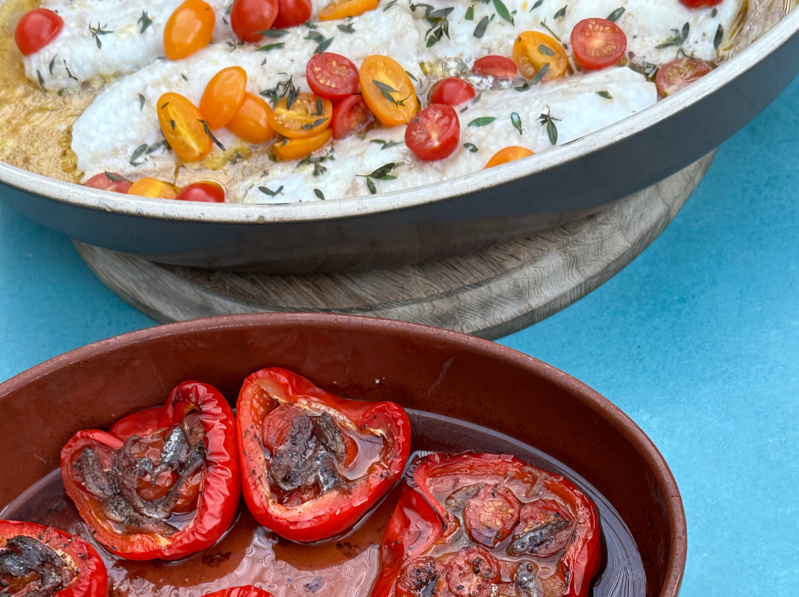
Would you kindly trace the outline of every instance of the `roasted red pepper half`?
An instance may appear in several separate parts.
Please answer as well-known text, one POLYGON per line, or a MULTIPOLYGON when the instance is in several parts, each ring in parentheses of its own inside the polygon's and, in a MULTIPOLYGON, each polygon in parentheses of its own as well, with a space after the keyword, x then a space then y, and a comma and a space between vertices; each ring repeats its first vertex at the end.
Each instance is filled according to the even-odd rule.
POLYGON ((225 589, 204 595, 206 597, 273 597, 273 595, 269 592, 251 585, 247 585, 225 589))
POLYGON ((72 499, 94 538, 115 554, 133 560, 178 559, 210 547, 219 540, 230 526, 237 510, 240 494, 240 476, 234 417, 230 406, 218 390, 207 384, 187 380, 170 393, 165 406, 143 410, 120 420, 109 431, 83 430, 74 435, 61 451, 61 473, 67 495, 72 499))
POLYGON ((261 525, 290 540, 308 542, 326 539, 348 530, 374 505, 401 476, 409 455, 411 438, 410 422, 404 410, 394 402, 372 402, 342 399, 317 387, 310 381, 285 369, 267 368, 252 374, 243 383, 237 404, 243 495, 252 514, 261 525))
POLYGON ((456 455, 435 453, 419 459, 411 465, 398 503, 387 525, 381 547, 381 570, 370 597, 467 597, 509 596, 514 597, 586 597, 591 580, 598 570, 601 556, 598 516, 594 504, 567 479, 526 464, 513 456, 471 453, 456 455))
POLYGON ((34 595, 38 597, 106 597, 108 593, 108 580, 105 565, 93 547, 82 539, 54 528, 28 522, 0 521, 0 595, 34 595))

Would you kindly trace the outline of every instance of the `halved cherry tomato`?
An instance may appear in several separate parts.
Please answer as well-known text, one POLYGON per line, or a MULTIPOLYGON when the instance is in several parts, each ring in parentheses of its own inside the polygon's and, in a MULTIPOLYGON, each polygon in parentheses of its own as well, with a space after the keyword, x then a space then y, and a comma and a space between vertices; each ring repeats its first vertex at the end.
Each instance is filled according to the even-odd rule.
POLYGON ((164 136, 172 149, 182 158, 188 162, 200 161, 209 154, 213 146, 213 142, 205 125, 200 112, 188 99, 179 94, 170 92, 161 96, 157 104, 158 119, 164 136))
POLYGON ((443 159, 452 154, 458 146, 460 138, 460 125, 458 115, 452 107, 444 104, 433 104, 412 117, 405 134, 405 142, 409 149, 422 160, 431 161, 443 159))
POLYGON ((241 139, 249 143, 256 144, 264 143, 272 139, 276 134, 270 123, 272 110, 262 98, 252 93, 246 93, 243 101, 231 120, 226 125, 228 129, 241 139))
POLYGON ((508 488, 501 484, 486 484, 481 486, 477 493, 466 502, 463 512, 464 525, 469 536, 474 542, 492 549, 509 536, 518 523, 521 505, 513 493, 508 488))
POLYGON ((679 0, 683 5, 689 8, 696 8, 716 6, 724 0, 679 0))
POLYGON ((514 78, 517 74, 517 68, 516 63, 512 60, 503 56, 493 55, 489 55, 476 60, 472 68, 473 73, 484 76, 491 76, 499 78, 514 78))
POLYGON ((320 54, 313 54, 306 67, 306 77, 311 90, 318 96, 335 101, 339 101, 356 92, 359 81, 359 75, 357 67, 347 58, 338 54, 325 52, 320 54))
POLYGON ((176 199, 181 200, 200 202, 224 203, 225 199, 225 190, 220 184, 210 181, 208 182, 199 182, 190 184, 185 187, 177 194, 176 199))
POLYGON ((177 194, 173 186, 165 182, 149 177, 145 177, 133 183, 129 189, 128 194, 152 198, 175 199, 177 194))
POLYGON ((212 7, 202 0, 185 0, 172 14, 166 24, 164 31, 164 45, 166 56, 171 60, 177 60, 185 58, 208 45, 212 37, 215 25, 215 14, 212 7))
POLYGON ((346 137, 364 131, 375 119, 375 118, 361 95, 352 95, 334 105, 333 110, 332 122, 331 126, 334 139, 341 139, 346 137))
POLYGON ((276 29, 282 29, 299 25, 311 20, 312 8, 311 0, 278 0, 278 13, 272 27, 276 29))
POLYGON ((431 91, 430 100, 430 104, 445 104, 451 106, 457 106, 474 98, 476 94, 473 86, 468 82, 462 79, 455 77, 448 77, 435 84, 431 91))
POLYGON ((510 146, 502 149, 493 156, 485 166, 486 169, 506 163, 534 155, 534 152, 526 148, 518 146, 510 146))
POLYGON ((319 13, 318 17, 320 21, 340 20, 349 17, 357 16, 377 8, 379 0, 334 0, 322 9, 319 13))
POLYGON ((328 128, 311 137, 288 139, 278 142, 274 146, 273 151, 276 158, 281 161, 300 159, 309 155, 315 151, 321 148, 331 140, 333 134, 332 130, 328 128))
POLYGON ((713 65, 705 61, 701 60, 685 58, 679 58, 660 67, 656 76, 656 85, 659 93, 662 97, 666 97, 686 87, 714 70, 713 65))
POLYGON ((275 107, 269 121, 273 129, 278 133, 290 139, 300 139, 315 136, 330 126, 332 114, 332 104, 330 100, 307 93, 300 93, 289 107, 287 103, 287 97, 282 98, 275 107))
POLYGON ((573 30, 570 38, 575 58, 580 67, 586 70, 597 70, 617 64, 624 55, 627 45, 627 39, 623 30, 615 23, 609 20, 600 18, 588 18, 577 23, 573 30))
POLYGON ((217 129, 228 124, 244 100, 246 91, 247 75, 243 68, 236 66, 232 66, 221 70, 210 80, 205 89, 199 104, 200 113, 211 129, 217 129))
POLYGON ((234 0, 231 10, 230 17, 231 28, 240 40, 253 43, 261 41, 264 37, 259 33, 270 29, 279 13, 278 0, 234 0))
POLYGON ((44 8, 36 8, 26 13, 17 24, 15 31, 15 40, 19 49, 24 56, 28 56, 42 49, 57 37, 63 28, 64 22, 61 16, 51 10, 44 8))
POLYGON ((542 81, 549 81, 565 76, 568 66, 568 58, 562 45, 551 36, 536 31, 526 31, 517 36, 513 50, 513 59, 517 66, 521 75, 527 79, 532 79, 536 73, 547 65, 547 71, 543 77, 542 81))
POLYGON ((131 186, 132 182, 119 174, 108 172, 103 172, 92 177, 82 184, 84 186, 120 193, 126 194, 131 186))
POLYGON ((491 597, 496 591, 495 585, 500 579, 500 568, 499 563, 493 555, 481 547, 469 547, 461 550, 448 561, 445 567, 444 576, 451 592, 458 597, 491 597))
POLYGON ((399 63, 386 56, 373 55, 367 57, 362 63, 359 73, 359 80, 364 100, 370 109, 384 126, 394 126, 407 123, 416 112, 417 106, 414 87, 405 71, 399 63))

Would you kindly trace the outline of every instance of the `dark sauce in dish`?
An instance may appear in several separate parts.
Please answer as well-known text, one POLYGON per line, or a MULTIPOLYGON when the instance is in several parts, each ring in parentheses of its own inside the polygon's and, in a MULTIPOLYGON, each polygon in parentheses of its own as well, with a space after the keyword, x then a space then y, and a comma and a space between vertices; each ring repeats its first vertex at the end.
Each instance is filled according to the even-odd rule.
MULTIPOLYGON (((242 502, 237 520, 224 538, 211 549, 176 562, 153 561, 135 562, 113 557, 92 539, 71 501, 65 495, 59 471, 54 471, 30 488, 0 512, 0 518, 35 522, 53 526, 83 537, 95 546, 109 567, 110 596, 196 597, 231 586, 254 584, 271 592, 277 597, 295 597, 317 595, 325 597, 368 597, 379 567, 378 548, 386 524, 398 497, 396 486, 374 511, 345 536, 313 545, 291 543, 260 527, 254 520, 242 502)), ((567 476, 596 504, 600 516, 602 536, 602 565, 592 588, 592 597, 641 597, 645 595, 645 576, 642 562, 632 535, 616 510, 598 491, 572 470, 538 450, 507 436, 479 426, 442 416, 408 409, 414 435, 412 449, 416 452, 442 451, 456 453, 468 451, 511 454, 537 467, 567 476)))

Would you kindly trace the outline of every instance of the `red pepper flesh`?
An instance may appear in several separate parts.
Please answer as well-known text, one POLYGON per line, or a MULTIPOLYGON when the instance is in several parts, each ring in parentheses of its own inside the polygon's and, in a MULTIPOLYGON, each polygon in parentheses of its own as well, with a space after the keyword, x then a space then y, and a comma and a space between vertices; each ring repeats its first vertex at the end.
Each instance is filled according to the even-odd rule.
POLYGON ((58 597, 106 597, 108 593, 108 580, 105 565, 95 549, 82 539, 54 528, 28 522, 0 521, 0 593, 5 594, 10 587, 12 594, 54 595, 58 597), (26 580, 27 584, 23 587, 18 584, 26 580))
MULTIPOLYGON (((242 492, 250 511, 260 524, 289 540, 307 542, 323 540, 346 531, 374 506, 401 475, 410 452, 411 432, 409 420, 404 410, 394 402, 373 402, 343 399, 318 388, 310 381, 285 369, 267 368, 252 374, 243 383, 237 405, 240 450, 242 461, 242 492), (346 444, 346 456, 342 453, 335 457, 324 450, 314 452, 320 467, 315 473, 321 479, 312 491, 305 480, 296 481, 296 486, 305 483, 301 489, 292 489, 294 485, 280 485, 283 481, 276 479, 280 455, 312 433, 318 433, 323 423, 346 444), (373 449, 372 457, 352 479, 341 476, 341 470, 349 466, 358 468, 364 445, 358 438, 364 438, 371 446, 380 445, 379 454, 373 449), (325 474, 331 486, 320 489, 325 474), (282 487, 291 492, 281 496, 282 487)), ((315 434, 304 447, 324 444, 325 438, 315 434)), ((307 465, 306 460, 297 460, 297 467, 307 465)))
POLYGON ((204 595, 206 597, 273 597, 273 595, 269 592, 251 585, 247 585, 225 589, 204 595))
POLYGON ((61 454, 61 472, 65 489, 95 538, 115 555, 134 560, 164 559, 174 560, 208 548, 218 541, 231 525, 237 511, 240 494, 240 476, 234 417, 230 406, 218 390, 200 382, 188 381, 180 384, 170 393, 165 406, 143 410, 120 420, 107 432, 96 430, 83 430, 74 435, 64 447, 61 454), (157 500, 158 492, 169 494, 170 481, 179 491, 159 510, 165 499, 157 500), (187 453, 188 470, 178 475, 176 466, 184 466, 182 459, 187 453), (128 474, 139 484, 131 485, 128 474), (129 446, 133 446, 140 451, 135 455, 129 446), (183 479, 183 484, 178 486, 175 478, 183 479))

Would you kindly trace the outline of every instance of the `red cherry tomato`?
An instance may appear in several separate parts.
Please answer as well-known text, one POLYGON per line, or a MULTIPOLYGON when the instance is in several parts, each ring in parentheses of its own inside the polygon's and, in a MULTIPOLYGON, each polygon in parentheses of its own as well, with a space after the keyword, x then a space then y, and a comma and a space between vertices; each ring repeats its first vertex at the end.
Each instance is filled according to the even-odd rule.
POLYGON ((659 69, 656 78, 656 84, 659 94, 664 97, 668 96, 682 89, 711 72, 715 68, 710 63, 700 60, 684 58, 680 58, 664 65, 659 69))
POLYGON ((625 53, 627 45, 627 39, 625 33, 620 27, 610 20, 598 18, 590 18, 580 21, 574 28, 571 35, 571 42, 577 63, 585 70, 596 70, 608 67, 618 63, 625 53))
POLYGON ((444 104, 455 107, 474 98, 476 94, 472 85, 465 80, 455 77, 448 77, 435 84, 431 92, 430 99, 430 104, 444 104))
POLYGON ((223 203, 225 200, 225 191, 223 187, 217 183, 213 182, 197 182, 186 186, 177 194, 176 199, 179 200, 202 202, 223 203))
POLYGON ((263 37, 259 32, 265 31, 271 28, 278 14, 278 0, 234 0, 231 10, 230 19, 231 26, 234 32, 240 40, 253 43, 261 41, 263 37))
POLYGON ((311 90, 318 96, 335 101, 341 100, 352 94, 357 90, 359 81, 359 73, 357 67, 347 58, 338 54, 325 52, 320 54, 313 54, 306 67, 306 77, 311 90))
POLYGON ((352 95, 334 105, 331 127, 334 139, 341 139, 361 132, 374 122, 375 118, 361 95, 352 95))
POLYGON ((278 14, 272 26, 276 29, 282 29, 302 24, 310 20, 312 12, 311 0, 278 0, 278 14))
POLYGON ((490 597, 496 589, 493 585, 500 580, 500 566, 495 557, 481 547, 469 547, 461 550, 448 561, 445 568, 444 576, 451 592, 458 597, 490 597))
POLYGON ((464 524, 469 537, 475 542, 492 549, 509 536, 519 520, 520 504, 518 500, 512 492, 501 484, 484 484, 478 491, 466 504, 463 511, 464 524))
POLYGON ((406 130, 405 141, 410 150, 422 160, 431 161, 443 159, 452 154, 458 146, 460 138, 460 125, 458 115, 452 107, 444 104, 432 104, 411 118, 406 130))
POLYGON ((499 78, 514 78, 517 74, 517 67, 514 61, 506 57, 495 55, 489 55, 476 60, 472 68, 472 73, 484 76, 491 76, 499 78))
POLYGON ((683 5, 689 8, 698 8, 715 6, 721 3, 723 0, 679 0, 683 5))
POLYGON ((64 23, 62 18, 51 10, 44 8, 36 8, 26 13, 17 24, 15 31, 15 41, 22 54, 28 56, 42 49, 57 37, 63 28, 64 23))
POLYGON ((85 182, 83 186, 120 193, 127 194, 132 184, 129 180, 118 174, 109 172, 103 172, 92 177, 85 182))

